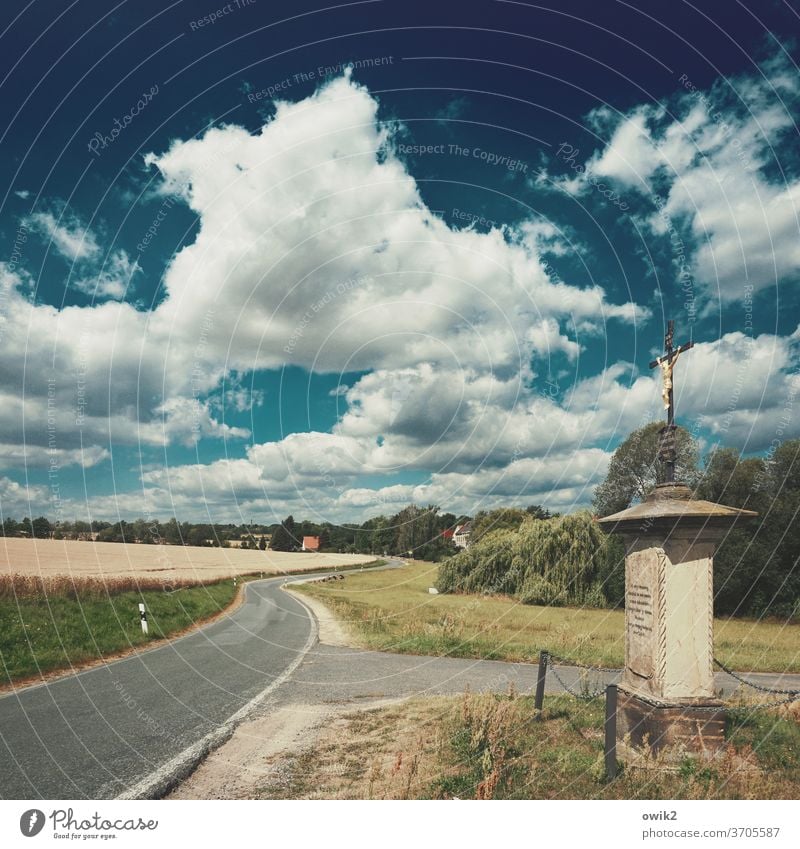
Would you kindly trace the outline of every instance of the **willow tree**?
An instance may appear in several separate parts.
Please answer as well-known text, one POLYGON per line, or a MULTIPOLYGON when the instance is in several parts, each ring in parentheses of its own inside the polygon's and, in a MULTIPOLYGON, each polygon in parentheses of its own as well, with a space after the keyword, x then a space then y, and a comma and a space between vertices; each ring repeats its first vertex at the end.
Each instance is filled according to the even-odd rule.
POLYGON ((436 587, 442 592, 463 592, 513 595, 525 603, 546 604, 605 606, 608 600, 604 594, 604 584, 614 557, 609 537, 603 533, 589 513, 584 512, 545 520, 529 518, 525 520, 518 531, 504 530, 488 534, 466 551, 447 560, 440 568, 436 587))
POLYGON ((445 561, 439 569, 435 587, 441 592, 469 592, 489 594, 512 594, 516 592, 516 584, 509 582, 509 576, 518 536, 514 531, 500 530, 486 535, 467 549, 445 561))
POLYGON ((525 603, 540 604, 582 604, 601 605, 606 603, 599 580, 605 571, 610 554, 608 539, 588 512, 580 512, 544 521, 531 520, 524 523, 518 535, 515 557, 512 563, 512 571, 517 577, 519 598, 525 603))

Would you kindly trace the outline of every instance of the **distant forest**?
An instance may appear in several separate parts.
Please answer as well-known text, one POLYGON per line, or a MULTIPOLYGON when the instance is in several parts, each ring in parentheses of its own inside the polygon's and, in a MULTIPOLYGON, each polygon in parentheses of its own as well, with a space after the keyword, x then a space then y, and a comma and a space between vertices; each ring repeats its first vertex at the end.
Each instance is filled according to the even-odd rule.
MULTIPOLYGON (((290 516, 279 523, 220 524, 179 522, 174 518, 164 522, 140 518, 130 522, 80 521, 53 523, 45 517, 3 520, 0 527, 3 536, 95 540, 101 542, 128 542, 132 543, 255 548, 285 551, 300 550, 304 536, 320 536, 320 550, 331 552, 398 555, 437 562, 458 552, 448 532, 470 518, 442 512, 438 506, 419 507, 411 504, 392 516, 378 516, 361 524, 299 521, 290 516)), ((489 525, 502 528, 503 515, 491 514, 493 519, 487 524, 488 513, 482 511, 472 522, 473 534, 479 537, 489 525)), ((506 511, 514 514, 521 512, 542 518, 550 515, 540 507, 532 506, 526 511, 506 511)))
MULTIPOLYGON (((292 516, 273 524, 213 524, 170 521, 64 522, 53 525, 46 517, 4 520, 0 525, 3 535, 43 538, 72 538, 114 542, 300 550, 304 536, 319 536, 321 551, 399 556, 443 563, 436 583, 440 591, 514 595, 524 603, 623 607, 624 603, 624 551, 619 538, 602 534, 593 517, 610 515, 644 498, 663 474, 658 449, 660 424, 650 424, 631 433, 614 452, 605 480, 595 489, 593 509, 560 517, 537 505, 481 511, 472 517, 441 512, 439 506, 408 506, 391 516, 378 516, 358 525, 295 521, 292 516), (452 530, 469 520, 469 550, 459 550, 452 541, 452 530)), ((765 457, 742 457, 731 448, 716 448, 701 465, 699 445, 686 429, 677 428, 678 474, 702 499, 756 511, 758 518, 738 523, 720 542, 714 557, 715 613, 725 615, 800 619, 800 440, 775 441, 765 457)))

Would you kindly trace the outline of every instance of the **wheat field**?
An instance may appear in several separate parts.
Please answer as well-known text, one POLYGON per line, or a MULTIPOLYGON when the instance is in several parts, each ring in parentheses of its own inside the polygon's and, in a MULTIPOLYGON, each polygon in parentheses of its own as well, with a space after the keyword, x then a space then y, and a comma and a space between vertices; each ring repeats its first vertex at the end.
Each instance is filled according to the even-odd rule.
POLYGON ((301 552, 282 552, 203 547, 109 543, 67 540, 41 540, 17 538, 0 538, 0 576, 11 574, 46 578, 66 574, 75 578, 122 579, 155 579, 161 582, 206 582, 232 576, 262 572, 266 575, 342 567, 374 561, 374 557, 368 555, 301 552))

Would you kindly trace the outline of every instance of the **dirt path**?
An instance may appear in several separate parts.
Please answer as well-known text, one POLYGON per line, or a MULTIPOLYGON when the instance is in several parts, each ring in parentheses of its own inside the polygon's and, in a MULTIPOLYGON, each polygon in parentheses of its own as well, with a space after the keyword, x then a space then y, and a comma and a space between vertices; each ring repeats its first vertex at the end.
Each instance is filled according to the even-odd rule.
POLYGON ((172 799, 250 799, 268 797, 275 787, 280 787, 290 780, 289 767, 297 754, 307 752, 330 731, 330 726, 354 711, 374 710, 398 703, 402 699, 381 699, 365 703, 349 702, 337 705, 295 703, 271 710, 265 715, 240 725, 230 740, 209 755, 203 763, 182 783, 165 798, 172 799))

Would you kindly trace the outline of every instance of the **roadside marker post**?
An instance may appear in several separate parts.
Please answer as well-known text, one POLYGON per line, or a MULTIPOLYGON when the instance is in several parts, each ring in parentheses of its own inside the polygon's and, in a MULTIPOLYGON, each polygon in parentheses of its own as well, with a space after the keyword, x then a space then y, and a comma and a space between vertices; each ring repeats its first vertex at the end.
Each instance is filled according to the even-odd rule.
POLYGON ((545 688, 547 666, 549 662, 549 652, 545 650, 540 650, 537 674, 537 681, 535 697, 535 709, 539 712, 538 719, 541 719, 541 714, 543 706, 543 700, 545 688))
POLYGON ((139 603, 138 608, 139 608, 139 612, 142 631, 144 634, 148 634, 148 626, 146 609, 144 603, 139 603))
POLYGON ((616 754, 616 724, 617 702, 617 686, 613 684, 606 687, 606 703, 604 729, 605 733, 605 771, 608 781, 616 778, 618 768, 616 754))

